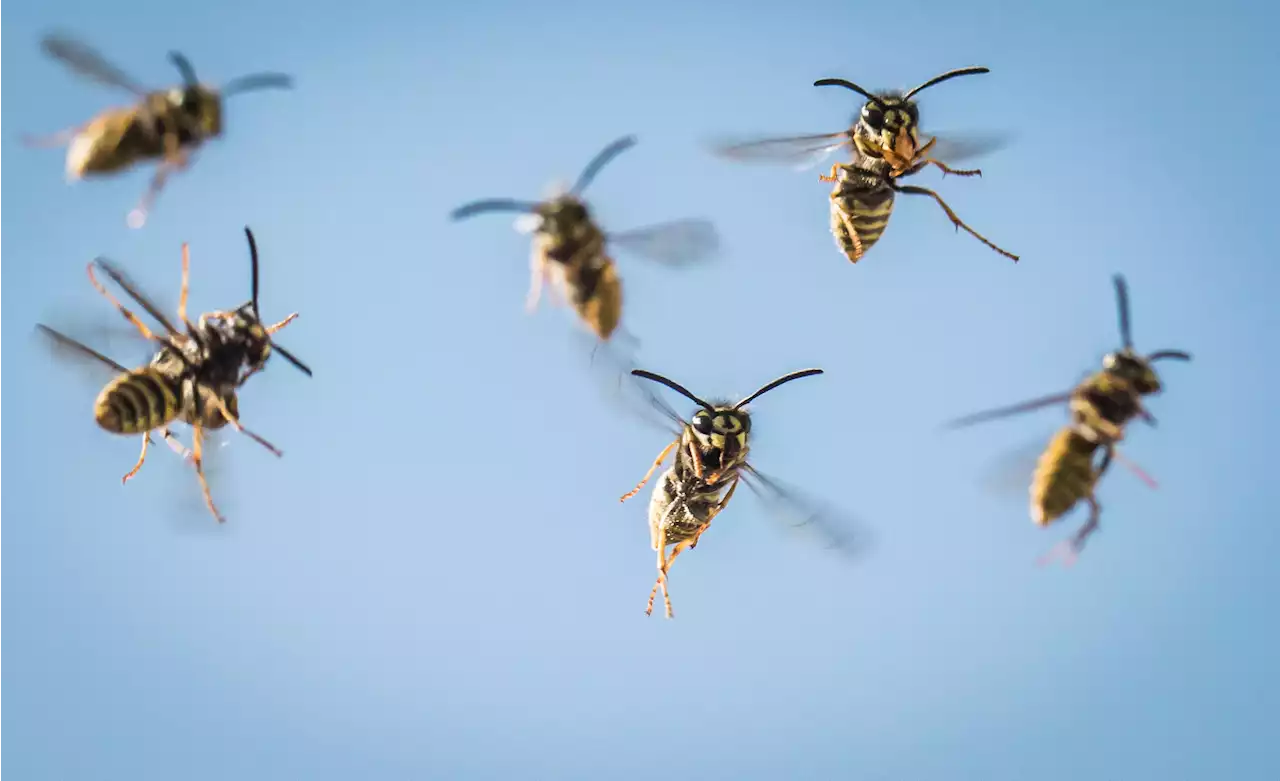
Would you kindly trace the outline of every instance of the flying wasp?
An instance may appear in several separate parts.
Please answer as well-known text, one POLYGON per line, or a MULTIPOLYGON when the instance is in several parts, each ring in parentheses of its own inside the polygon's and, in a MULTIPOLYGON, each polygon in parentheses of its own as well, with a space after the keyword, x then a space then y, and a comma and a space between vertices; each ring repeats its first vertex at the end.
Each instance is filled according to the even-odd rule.
POLYGON ((169 59, 182 75, 183 85, 161 90, 147 90, 88 45, 69 36, 54 34, 42 38, 41 50, 81 76, 101 84, 126 90, 138 99, 133 105, 108 109, 82 125, 39 138, 26 138, 28 146, 67 146, 66 169, 69 180, 114 174, 144 162, 158 161, 158 166, 146 192, 126 220, 133 229, 142 227, 151 208, 171 173, 189 167, 193 154, 207 141, 223 133, 223 98, 239 93, 266 88, 291 89, 293 78, 281 73, 260 73, 233 79, 220 89, 199 82, 190 61, 179 52, 170 52, 169 59))
POLYGON ((84 344, 41 323, 37 327, 58 346, 95 360, 119 373, 101 390, 94 404, 95 420, 102 429, 115 434, 143 435, 142 450, 134 467, 122 478, 125 483, 138 473, 145 460, 153 431, 158 431, 176 452, 193 461, 207 507, 219 522, 225 521, 213 501, 204 472, 203 439, 205 432, 219 429, 229 424, 280 457, 281 451, 265 439, 243 427, 239 421, 237 391, 252 374, 261 369, 272 349, 280 353, 309 375, 311 370, 271 341, 271 335, 296 318, 296 313, 275 325, 264 327, 257 321, 257 254, 249 232, 253 260, 254 300, 232 313, 216 312, 201 316, 196 326, 186 318, 190 252, 184 243, 182 283, 177 314, 187 331, 180 332, 117 266, 99 257, 86 268, 92 285, 147 339, 162 345, 148 366, 129 369, 84 344), (164 334, 157 334, 111 294, 96 278, 95 267, 104 272, 164 328, 164 334), (193 429, 193 447, 189 451, 178 443, 170 428, 177 421, 188 423, 193 429))
POLYGON ((595 222, 581 194, 607 164, 638 141, 629 135, 610 143, 589 162, 572 187, 539 202, 496 199, 478 200, 453 210, 451 218, 458 221, 483 212, 522 212, 516 229, 533 234, 531 287, 525 304, 528 312, 536 311, 543 284, 549 282, 557 296, 570 304, 580 319, 600 341, 607 341, 618 327, 622 312, 622 284, 608 248, 620 248, 672 267, 698 262, 712 254, 719 244, 714 226, 706 220, 689 219, 648 226, 619 233, 605 233, 595 222))
POLYGON ((814 504, 794 490, 784 489, 778 481, 763 474, 747 462, 752 419, 745 406, 762 395, 790 381, 824 373, 816 368, 793 372, 773 380, 735 404, 704 401, 671 379, 636 368, 630 374, 664 385, 691 400, 701 408, 687 421, 655 395, 648 394, 649 402, 676 427, 676 438, 662 450, 638 485, 619 500, 624 502, 637 494, 674 450, 674 462, 660 477, 652 493, 648 513, 652 549, 657 552, 658 576, 648 600, 645 615, 651 615, 658 588, 662 589, 667 618, 673 617, 668 585, 669 568, 682 551, 694 549, 714 518, 727 506, 741 480, 782 515, 802 518, 801 522, 822 533, 833 546, 849 549, 850 537, 830 513, 814 509, 814 504))
POLYGON ((902 94, 890 90, 874 94, 845 79, 818 79, 813 86, 840 86, 858 93, 867 99, 850 128, 839 132, 796 136, 755 138, 712 143, 712 150, 719 156, 739 162, 817 162, 841 147, 850 146, 851 161, 832 165, 829 173, 819 177, 821 181, 836 183, 831 193, 831 230, 840 251, 854 264, 881 238, 893 210, 896 194, 927 195, 935 200, 958 230, 962 228, 998 253, 1016 261, 1020 258, 997 246, 963 222, 937 192, 928 188, 898 183, 900 179, 914 175, 930 165, 957 176, 981 176, 981 169, 953 169, 938 158, 943 157, 955 161, 989 152, 1004 145, 1003 139, 993 136, 948 140, 934 136, 922 146, 918 106, 912 98, 924 89, 958 76, 988 73, 987 67, 968 67, 945 72, 902 94))
MULTIPOLYGON (((1105 356, 1101 369, 1088 376, 1072 390, 970 415, 951 422, 948 427, 958 428, 1064 403, 1068 405, 1071 421, 1054 435, 1037 462, 1029 491, 1031 519, 1039 526, 1048 526, 1070 511, 1079 501, 1085 501, 1091 510, 1087 521, 1068 542, 1068 557, 1073 559, 1081 551, 1090 535, 1098 528, 1101 509, 1095 495, 1096 485, 1113 460, 1124 460, 1117 450, 1130 422, 1138 417, 1155 426, 1155 419, 1143 404, 1144 397, 1162 392, 1162 383, 1151 364, 1164 359, 1191 360, 1189 352, 1163 349, 1142 357, 1133 347, 1127 286, 1122 274, 1113 278, 1116 293, 1122 348, 1105 356)), ((1150 479, 1132 464, 1127 464, 1150 483, 1150 479)))

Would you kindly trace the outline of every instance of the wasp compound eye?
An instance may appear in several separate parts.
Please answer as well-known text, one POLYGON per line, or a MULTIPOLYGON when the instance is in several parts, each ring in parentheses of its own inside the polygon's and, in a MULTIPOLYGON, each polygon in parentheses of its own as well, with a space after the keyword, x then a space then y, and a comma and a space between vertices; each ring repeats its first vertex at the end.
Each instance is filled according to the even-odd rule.
POLYGON ((714 429, 714 421, 710 415, 699 413, 694 418, 692 422, 693 428, 700 434, 708 435, 712 433, 714 429))

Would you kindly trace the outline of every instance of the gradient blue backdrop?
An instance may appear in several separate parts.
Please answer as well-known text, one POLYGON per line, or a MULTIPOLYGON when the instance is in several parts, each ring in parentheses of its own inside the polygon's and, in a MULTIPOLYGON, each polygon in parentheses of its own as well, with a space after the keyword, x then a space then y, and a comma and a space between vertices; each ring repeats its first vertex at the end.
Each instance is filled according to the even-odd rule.
MULTIPOLYGON (((3 559, 11 779, 462 778, 1265 779, 1280 773, 1275 470, 1278 303, 1276 12, 1256 3, 697 3, 602 3, 230 2, 196 5, 49 0, 12 4, 3 37, 6 78, 3 346, 9 546, 3 559), (784 388, 757 403, 757 465, 849 508, 877 530, 875 555, 853 566, 778 529, 748 493, 673 570, 674 622, 641 613, 654 573, 642 498, 617 504, 665 441, 601 401, 564 310, 524 315, 528 241, 497 215, 451 225, 446 212, 476 196, 536 196, 626 132, 641 139, 589 191, 606 228, 706 215, 725 233, 718 263, 677 273, 620 254, 632 328, 644 339, 641 363, 710 395, 740 395, 782 372, 820 364, 829 374, 784 388), (138 440, 103 435, 91 420, 94 380, 51 360, 31 335, 34 322, 116 321, 85 280, 83 265, 100 252, 118 259, 172 307, 183 240, 192 243, 194 311, 240 303, 248 295, 244 223, 255 228, 264 256, 264 313, 303 313, 280 340, 316 369, 310 380, 278 361, 243 393, 244 421, 284 447, 283 460, 234 435, 217 452, 225 528, 203 515, 194 479, 164 447, 124 489, 138 440), (720 133, 811 133, 841 129, 859 104, 855 95, 809 86, 828 75, 900 89, 969 63, 993 69, 924 93, 921 107, 932 130, 1009 130, 1017 143, 982 160, 982 180, 924 175, 971 224, 1023 257, 1017 266, 954 230, 928 200, 902 200, 883 241, 855 268, 837 254, 827 228, 827 189, 811 171, 729 165, 704 153, 700 141, 720 133), (1059 410, 953 435, 937 431, 945 418, 1069 386, 1117 342, 1110 274, 1129 276, 1139 348, 1186 347, 1195 363, 1162 365, 1168 392, 1151 404, 1160 428, 1136 427, 1127 451, 1162 482, 1153 492, 1120 469, 1103 485, 1104 527, 1075 570, 1037 569, 1033 561, 1083 519, 1041 532, 1028 521, 1023 488, 999 497, 982 484, 1006 453, 1037 444, 1064 418, 1059 410), (150 172, 67 186, 61 151, 28 151, 16 135, 60 129, 125 98, 77 79, 38 52, 38 35, 56 27, 78 32, 148 84, 175 81, 164 52, 180 47, 212 82, 261 69, 296 73, 296 92, 247 94, 228 105, 227 135, 170 185, 143 232, 123 225, 150 172), (686 309, 724 330, 690 334, 686 309)), ((124 362, 148 350, 121 338, 106 345, 124 362)))

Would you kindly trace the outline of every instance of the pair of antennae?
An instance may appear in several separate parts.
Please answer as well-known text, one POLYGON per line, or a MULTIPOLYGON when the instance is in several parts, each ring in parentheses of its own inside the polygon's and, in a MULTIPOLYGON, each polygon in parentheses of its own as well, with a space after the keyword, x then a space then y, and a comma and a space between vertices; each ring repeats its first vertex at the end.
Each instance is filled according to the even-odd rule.
MULTIPOLYGON (((251 259, 251 303, 254 319, 260 321, 259 294, 260 285, 259 280, 259 256, 254 236, 249 227, 245 226, 244 231, 249 244, 251 259)), ((308 376, 312 376, 312 370, 288 351, 279 345, 268 334, 267 338, 274 350, 308 376)))
MULTIPOLYGON (((952 70, 937 76, 910 90, 902 96, 905 101, 925 89, 958 76, 988 73, 990 69, 980 65, 952 70)), ((877 105, 882 105, 882 98, 853 83, 843 79, 829 78, 815 81, 813 86, 840 86, 858 93, 877 105)))
MULTIPOLYGON (((766 384, 734 405, 732 409, 737 410, 758 397, 792 380, 825 373, 821 368, 814 368, 789 373, 766 384)), ((715 408, 673 380, 654 373, 639 369, 635 369, 630 372, 635 376, 657 382, 683 395, 709 412, 714 412, 715 408)))
MULTIPOLYGON (((270 88, 289 89, 293 88, 293 78, 287 74, 271 72, 264 72, 236 78, 230 81, 220 90, 225 97, 236 93, 270 88)), ((168 56, 179 72, 185 85, 189 88, 197 88, 199 84, 194 68, 188 59, 181 52, 171 51, 168 56)))
MULTIPOLYGON (((637 143, 637 137, 629 135, 616 140, 602 150, 587 164, 568 193, 578 197, 592 182, 604 167, 616 157, 637 143)), ((487 211, 499 211, 534 212, 540 204, 536 202, 522 201, 511 199, 486 199, 467 204, 451 212, 451 219, 456 221, 487 211)))
MULTIPOLYGON (((1132 351, 1133 347, 1129 301, 1126 279, 1120 274, 1116 274, 1113 278, 1114 285, 1116 290, 1119 326, 1123 348, 1127 351, 1132 351)), ((1165 359, 1175 359, 1185 361, 1191 361, 1191 355, 1185 351, 1164 349, 1154 352, 1144 358, 1148 362, 1152 362, 1165 359)))

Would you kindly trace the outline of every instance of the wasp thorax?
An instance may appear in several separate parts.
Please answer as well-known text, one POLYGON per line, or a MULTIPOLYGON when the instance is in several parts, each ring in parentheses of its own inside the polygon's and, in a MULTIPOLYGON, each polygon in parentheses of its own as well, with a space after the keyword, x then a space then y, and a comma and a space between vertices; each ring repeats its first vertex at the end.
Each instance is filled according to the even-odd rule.
POLYGON ((1129 382, 1137 392, 1144 395, 1156 393, 1161 390, 1161 382, 1148 361, 1128 350, 1106 354, 1103 363, 1103 368, 1108 372, 1129 382))

